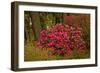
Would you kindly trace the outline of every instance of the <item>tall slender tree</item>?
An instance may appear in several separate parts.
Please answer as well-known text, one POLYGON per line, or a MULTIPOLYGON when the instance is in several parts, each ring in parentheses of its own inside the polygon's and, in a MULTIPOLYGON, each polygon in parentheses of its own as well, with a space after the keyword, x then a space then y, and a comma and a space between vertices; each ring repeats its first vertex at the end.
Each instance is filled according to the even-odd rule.
POLYGON ((34 33, 34 40, 38 40, 39 39, 40 29, 41 31, 40 20, 39 13, 35 12, 31 12, 29 13, 31 18, 32 24, 32 29, 34 33))

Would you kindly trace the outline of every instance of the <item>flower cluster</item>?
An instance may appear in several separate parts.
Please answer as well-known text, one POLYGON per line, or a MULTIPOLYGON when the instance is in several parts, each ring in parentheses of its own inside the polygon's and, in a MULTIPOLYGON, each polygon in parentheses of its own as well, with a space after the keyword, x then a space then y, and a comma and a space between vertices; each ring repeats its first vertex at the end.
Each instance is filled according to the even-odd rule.
MULTIPOLYGON (((80 26, 76 26, 64 24, 60 23, 61 24, 57 24, 51 27, 52 28, 45 29, 40 32, 40 36, 39 43, 42 48, 46 47, 44 48, 51 48, 49 49, 53 50, 52 54, 55 54, 63 56, 66 55, 71 55, 72 54, 74 49, 81 50, 85 49, 85 43, 81 37, 82 33, 81 32, 82 28, 80 26)), ((67 20, 72 24, 73 24, 71 20, 67 20)))

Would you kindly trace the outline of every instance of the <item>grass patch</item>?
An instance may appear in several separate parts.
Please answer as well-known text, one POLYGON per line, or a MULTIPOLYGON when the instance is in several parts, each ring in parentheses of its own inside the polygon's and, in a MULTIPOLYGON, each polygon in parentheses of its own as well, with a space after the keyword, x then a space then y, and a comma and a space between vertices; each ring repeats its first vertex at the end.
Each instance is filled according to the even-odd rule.
POLYGON ((44 61, 49 60, 58 60, 71 59, 83 59, 90 58, 90 53, 88 49, 87 51, 87 49, 79 54, 75 53, 77 52, 75 50, 74 53, 72 55, 68 56, 66 54, 66 56, 52 55, 50 50, 46 48, 40 49, 42 48, 37 48, 33 46, 32 42, 27 42, 27 44, 25 44, 24 49, 24 61, 41 61, 46 60, 44 61))

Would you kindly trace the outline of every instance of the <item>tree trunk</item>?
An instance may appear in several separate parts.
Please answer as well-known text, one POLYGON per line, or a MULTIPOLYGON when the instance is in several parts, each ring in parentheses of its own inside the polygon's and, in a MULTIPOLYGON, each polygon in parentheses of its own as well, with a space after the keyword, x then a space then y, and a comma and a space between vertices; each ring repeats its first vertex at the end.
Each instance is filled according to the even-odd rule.
POLYGON ((24 31, 24 35, 25 41, 26 42, 30 40, 31 40, 30 33, 30 28, 29 24, 30 22, 29 17, 27 13, 26 12, 24 16, 25 16, 24 22, 25 21, 24 31))
POLYGON ((35 12, 31 12, 30 15, 32 23, 32 28, 34 35, 34 40, 38 40, 39 38, 39 36, 41 28, 40 22, 39 13, 35 12))

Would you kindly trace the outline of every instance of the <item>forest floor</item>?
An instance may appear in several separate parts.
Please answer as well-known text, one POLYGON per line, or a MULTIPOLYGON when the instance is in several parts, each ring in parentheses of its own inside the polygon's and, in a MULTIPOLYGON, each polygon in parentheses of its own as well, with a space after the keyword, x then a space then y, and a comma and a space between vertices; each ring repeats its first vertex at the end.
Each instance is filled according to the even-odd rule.
POLYGON ((43 48, 38 48, 34 47, 33 43, 31 42, 27 42, 27 44, 25 44, 24 49, 24 61, 37 61, 50 60, 58 60, 71 59, 83 59, 90 58, 90 54, 89 50, 85 50, 85 52, 84 52, 79 55, 75 54, 70 56, 66 56, 52 55, 50 54, 50 50, 46 48, 41 49, 43 48))

